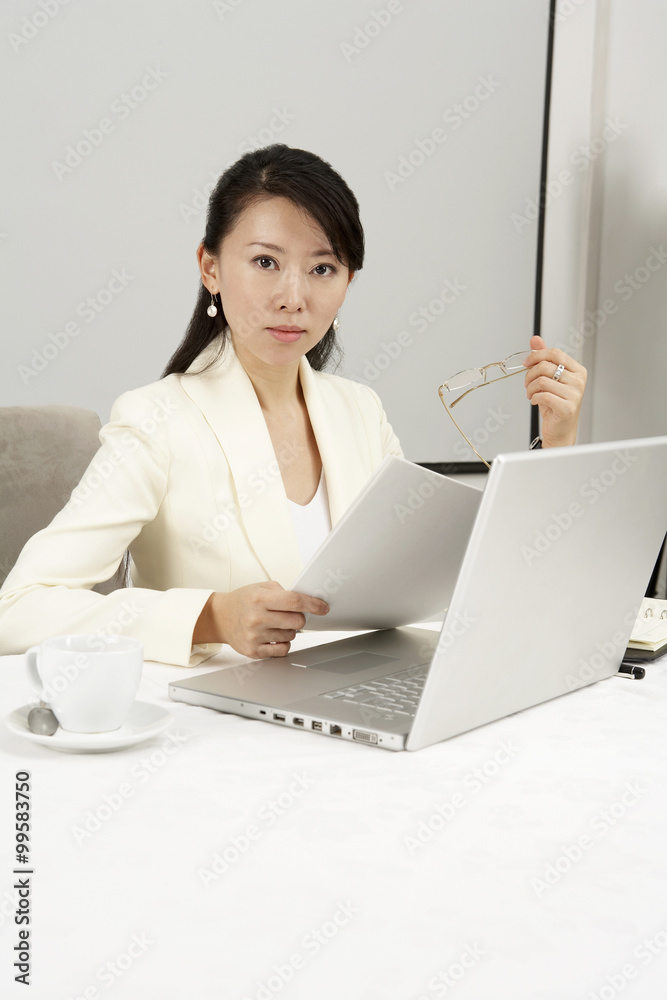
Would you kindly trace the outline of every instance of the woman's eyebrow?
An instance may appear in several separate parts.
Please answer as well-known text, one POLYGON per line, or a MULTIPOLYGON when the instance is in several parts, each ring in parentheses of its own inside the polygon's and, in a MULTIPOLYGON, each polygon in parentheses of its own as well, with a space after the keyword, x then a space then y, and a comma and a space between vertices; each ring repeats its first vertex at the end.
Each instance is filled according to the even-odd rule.
MULTIPOLYGON (((247 247, 254 246, 260 246, 274 251, 278 253, 285 253, 284 248, 272 244, 256 241, 247 244, 247 247)), ((331 249, 319 249, 310 254, 311 257, 330 256, 335 257, 331 249)))

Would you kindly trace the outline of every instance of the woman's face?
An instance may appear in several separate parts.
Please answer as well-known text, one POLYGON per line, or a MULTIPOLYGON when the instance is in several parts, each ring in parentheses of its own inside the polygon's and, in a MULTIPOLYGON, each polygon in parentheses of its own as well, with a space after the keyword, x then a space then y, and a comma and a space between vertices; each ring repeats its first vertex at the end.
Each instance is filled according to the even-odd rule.
POLYGON ((352 273, 335 258, 328 240, 313 218, 284 197, 273 197, 252 203, 242 214, 235 227, 224 240, 218 258, 214 259, 199 251, 200 267, 208 290, 219 293, 236 352, 242 359, 249 354, 268 365, 277 366, 295 363, 324 337, 344 299, 352 273), (280 332, 285 326, 293 330, 280 332))

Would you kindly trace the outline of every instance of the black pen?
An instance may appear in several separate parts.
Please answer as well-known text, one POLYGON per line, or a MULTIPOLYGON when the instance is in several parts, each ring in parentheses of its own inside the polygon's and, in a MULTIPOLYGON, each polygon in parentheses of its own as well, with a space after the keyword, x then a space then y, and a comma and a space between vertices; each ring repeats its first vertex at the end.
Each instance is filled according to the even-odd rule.
POLYGON ((622 662, 618 669, 618 676, 625 677, 632 679, 643 679, 645 676, 645 668, 626 662, 622 662))

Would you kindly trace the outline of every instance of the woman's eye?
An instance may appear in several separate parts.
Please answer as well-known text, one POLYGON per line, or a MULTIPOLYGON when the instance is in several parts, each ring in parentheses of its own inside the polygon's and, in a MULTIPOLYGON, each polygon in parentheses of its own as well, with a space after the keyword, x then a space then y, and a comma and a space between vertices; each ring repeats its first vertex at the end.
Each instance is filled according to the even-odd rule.
MULTIPOLYGON (((278 266, 274 258, 265 256, 261 256, 253 259, 253 262, 257 263, 261 269, 266 270, 275 269, 272 265, 278 266)), ((314 266, 313 271, 319 276, 326 277, 336 273, 337 269, 335 266, 327 264, 322 264, 314 266)))

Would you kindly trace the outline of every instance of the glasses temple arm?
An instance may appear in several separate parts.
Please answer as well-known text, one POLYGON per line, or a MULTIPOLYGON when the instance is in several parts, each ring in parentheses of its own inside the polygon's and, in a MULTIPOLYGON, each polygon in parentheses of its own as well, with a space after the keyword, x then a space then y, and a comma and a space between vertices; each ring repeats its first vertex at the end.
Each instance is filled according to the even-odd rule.
POLYGON ((439 389, 439 394, 444 407, 450 418, 459 432, 479 459, 490 469, 491 467, 489 463, 481 456, 472 443, 465 434, 456 421, 450 409, 444 399, 442 393, 442 386, 439 389))

